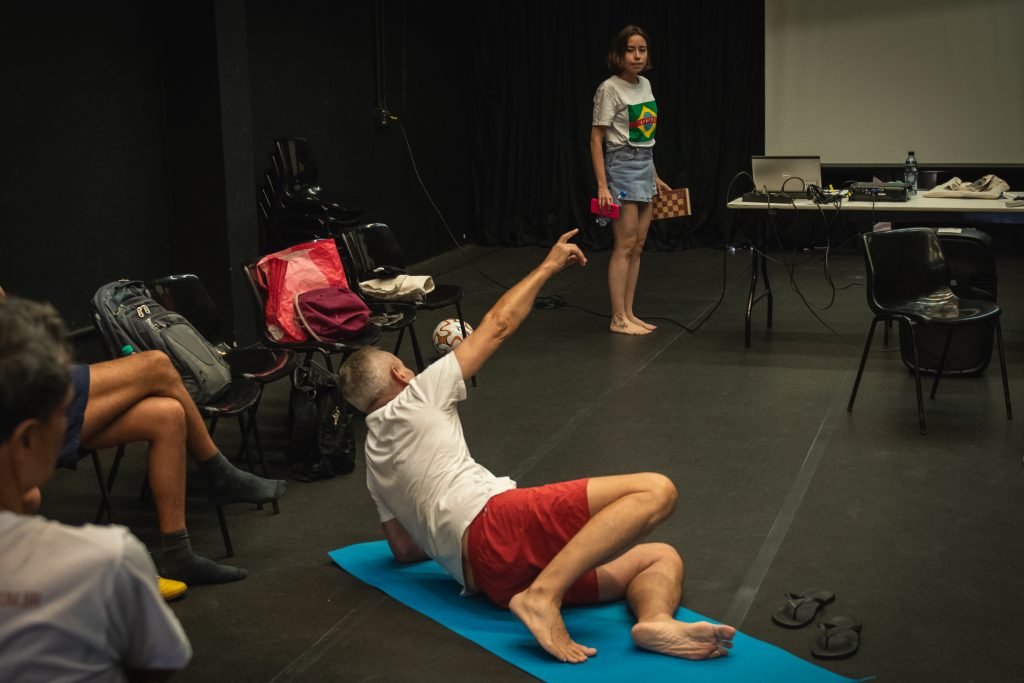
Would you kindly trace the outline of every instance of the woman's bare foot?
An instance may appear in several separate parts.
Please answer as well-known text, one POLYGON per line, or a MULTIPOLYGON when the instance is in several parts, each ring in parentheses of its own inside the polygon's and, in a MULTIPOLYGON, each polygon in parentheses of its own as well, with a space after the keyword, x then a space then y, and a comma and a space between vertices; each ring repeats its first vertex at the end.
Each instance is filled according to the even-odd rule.
POLYGON ((646 322, 636 317, 635 315, 629 314, 626 318, 632 323, 649 331, 653 331, 657 329, 656 325, 646 322))
POLYGON ((651 330, 647 329, 636 324, 622 316, 616 316, 611 319, 610 328, 610 332, 631 335, 641 335, 650 334, 651 330))
POLYGON ((665 620, 640 622, 634 625, 631 633, 634 641, 639 647, 672 656, 694 660, 716 658, 727 654, 736 631, 734 627, 706 622, 688 623, 669 618, 665 620))
POLYGON ((580 663, 597 654, 596 649, 578 644, 572 640, 567 631, 561 616, 559 605, 552 600, 528 589, 512 597, 509 603, 509 608, 524 624, 542 647, 546 651, 561 662, 580 663))

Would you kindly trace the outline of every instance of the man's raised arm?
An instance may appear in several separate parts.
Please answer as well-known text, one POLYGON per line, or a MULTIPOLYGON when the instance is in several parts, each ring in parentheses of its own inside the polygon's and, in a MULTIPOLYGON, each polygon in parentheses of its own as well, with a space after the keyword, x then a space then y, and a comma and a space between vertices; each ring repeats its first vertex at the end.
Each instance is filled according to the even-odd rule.
POLYGON ((578 233, 578 229, 574 229, 561 235, 541 264, 528 275, 505 293, 485 315, 474 332, 455 348, 454 353, 465 379, 475 375, 506 338, 516 331, 523 320, 528 315, 541 288, 551 277, 571 264, 586 265, 587 260, 581 249, 568 241, 578 233))

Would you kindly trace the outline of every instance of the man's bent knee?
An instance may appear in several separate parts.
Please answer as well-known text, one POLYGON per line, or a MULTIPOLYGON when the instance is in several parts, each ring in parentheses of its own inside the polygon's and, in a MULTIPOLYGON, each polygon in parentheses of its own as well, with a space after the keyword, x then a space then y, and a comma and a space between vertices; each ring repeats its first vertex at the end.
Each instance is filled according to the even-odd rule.
POLYGON ((666 516, 673 511, 678 497, 678 493, 674 483, 667 476, 657 473, 645 473, 645 485, 650 493, 654 497, 657 502, 657 507, 665 512, 666 516))
POLYGON ((152 436, 184 441, 187 432, 185 411, 180 402, 172 398, 151 396, 144 399, 136 406, 139 410, 131 415, 134 419, 145 422, 144 428, 151 428, 152 436))
POLYGON ((146 382, 165 389, 172 388, 181 384, 181 377, 166 353, 154 349, 137 354, 143 364, 142 370, 140 374, 146 382))
POLYGON ((683 567, 683 561, 679 553, 676 548, 666 543, 652 542, 643 544, 657 561, 663 562, 681 571, 683 567))

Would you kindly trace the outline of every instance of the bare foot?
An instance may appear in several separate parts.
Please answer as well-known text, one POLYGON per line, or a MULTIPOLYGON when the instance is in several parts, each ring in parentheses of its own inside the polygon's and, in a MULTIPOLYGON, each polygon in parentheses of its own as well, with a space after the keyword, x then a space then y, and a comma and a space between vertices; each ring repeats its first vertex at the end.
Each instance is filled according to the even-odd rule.
POLYGON ((631 314, 627 315, 627 319, 634 324, 645 329, 649 331, 653 331, 657 329, 657 326, 653 324, 644 321, 631 314))
POLYGON ((528 589, 512 597, 509 603, 509 608, 524 624, 542 647, 546 651, 561 662, 580 663, 597 654, 597 649, 578 644, 571 639, 566 629, 560 613, 559 604, 528 589))
POLYGON ((630 335, 641 335, 650 334, 651 330, 642 327, 623 317, 613 317, 609 328, 611 332, 630 335))
POLYGON ((710 623, 705 621, 690 623, 667 619, 668 620, 640 622, 633 626, 631 634, 635 643, 642 648, 672 656, 694 660, 716 658, 727 654, 736 631, 734 627, 710 623))

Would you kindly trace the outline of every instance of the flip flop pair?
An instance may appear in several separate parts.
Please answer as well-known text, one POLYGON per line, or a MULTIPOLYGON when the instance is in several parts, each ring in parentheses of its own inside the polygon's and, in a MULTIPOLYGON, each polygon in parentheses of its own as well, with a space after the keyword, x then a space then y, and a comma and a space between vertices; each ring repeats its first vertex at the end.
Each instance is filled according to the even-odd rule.
MULTIPOLYGON (((836 616, 824 620, 817 625, 821 633, 812 645, 811 651, 813 656, 822 659, 842 659, 853 655, 859 648, 862 624, 850 617, 836 616)), ((812 622, 823 608, 835 600, 835 594, 830 591, 819 590, 800 593, 786 593, 787 603, 771 614, 773 622, 787 628, 800 628, 812 622)))

